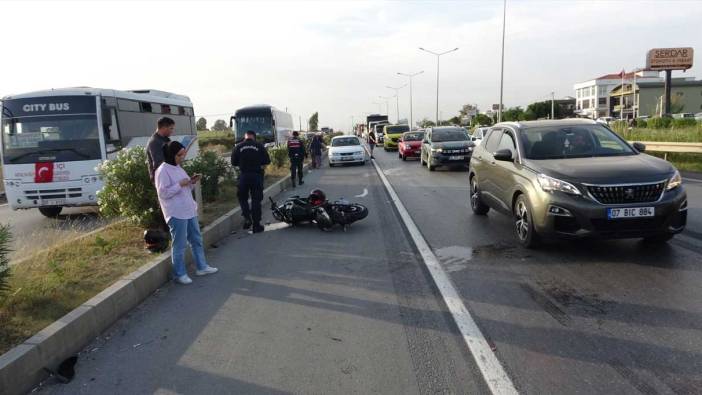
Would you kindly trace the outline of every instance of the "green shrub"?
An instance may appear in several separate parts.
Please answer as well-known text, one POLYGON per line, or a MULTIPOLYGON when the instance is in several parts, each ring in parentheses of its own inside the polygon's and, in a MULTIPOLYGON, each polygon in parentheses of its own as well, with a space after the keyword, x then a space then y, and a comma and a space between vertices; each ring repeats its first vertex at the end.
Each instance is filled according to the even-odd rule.
POLYGON ((627 121, 619 120, 614 121, 610 122, 609 127, 614 130, 617 131, 623 131, 628 129, 628 125, 627 121))
POLYGON ((277 146, 271 148, 268 150, 271 160, 271 164, 275 167, 282 168, 287 166, 289 160, 287 146, 277 146))
POLYGON ((648 126, 647 121, 644 119, 637 119, 635 123, 635 126, 638 128, 647 128, 648 126))
POLYGON ((342 132, 335 132, 330 134, 325 134, 323 137, 324 144, 326 145, 330 145, 331 141, 332 138, 338 136, 345 134, 342 132))
POLYGON ((692 127, 697 126, 697 121, 693 118, 684 118, 680 119, 674 119, 672 120, 672 124, 673 128, 681 128, 692 127))
POLYGON ((149 177, 146 161, 146 152, 144 147, 136 147, 121 150, 115 159, 103 162, 97 169, 103 182, 103 187, 98 193, 98 203, 101 214, 107 218, 116 217, 123 217, 140 226, 147 228, 157 225, 159 221, 160 212, 157 193, 149 177))
POLYGON ((0 224, 0 301, 3 296, 9 289, 8 281, 11 273, 9 266, 9 262, 10 244, 12 239, 10 226, 8 225, 0 224))
POLYGON ((221 179, 228 174, 229 170, 228 163, 219 157, 213 152, 207 151, 200 151, 196 158, 183 164, 183 167, 189 175, 200 174, 202 175, 201 183, 202 197, 204 201, 210 202, 215 200, 219 194, 219 184, 221 179))
POLYGON ((658 129, 668 128, 671 126, 672 122, 672 118, 668 117, 656 117, 649 119, 647 122, 649 128, 658 129))
POLYGON ((221 145, 226 147, 230 150, 234 147, 235 143, 235 138, 232 132, 226 131, 202 131, 198 133, 198 143, 201 149, 210 146, 221 145))

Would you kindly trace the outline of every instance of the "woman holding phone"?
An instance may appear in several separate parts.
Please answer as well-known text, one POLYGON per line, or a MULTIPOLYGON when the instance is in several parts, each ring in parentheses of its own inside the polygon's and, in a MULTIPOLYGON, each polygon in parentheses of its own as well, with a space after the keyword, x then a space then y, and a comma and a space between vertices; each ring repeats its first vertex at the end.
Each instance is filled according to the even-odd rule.
POLYGON ((181 284, 189 284, 193 282, 188 275, 185 266, 185 256, 186 242, 190 245, 196 265, 196 275, 200 276, 215 273, 219 270, 208 265, 205 258, 203 243, 197 216, 197 204, 193 198, 192 189, 201 177, 198 173, 190 177, 180 165, 184 159, 187 152, 181 143, 174 140, 163 145, 164 161, 155 172, 155 183, 160 204, 165 220, 169 227, 172 241, 172 246, 171 250, 173 270, 175 281, 181 284))

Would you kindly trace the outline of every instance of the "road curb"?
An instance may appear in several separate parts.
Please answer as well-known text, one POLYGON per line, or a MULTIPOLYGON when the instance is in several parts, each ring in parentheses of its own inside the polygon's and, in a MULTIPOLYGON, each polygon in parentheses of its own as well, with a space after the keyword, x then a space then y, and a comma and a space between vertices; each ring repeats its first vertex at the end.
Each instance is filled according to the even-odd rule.
MULTIPOLYGON (((136 307, 170 279, 171 264, 170 253, 165 252, 124 277, 19 345, 0 356, 0 392, 4 395, 18 395, 27 393, 49 375, 45 368, 54 369, 65 359, 77 353, 129 311, 136 307)), ((237 207, 225 214, 203 229, 203 239, 206 248, 230 235, 233 230, 241 226, 242 219, 237 215, 241 210, 237 207)), ((264 200, 282 192, 291 185, 290 176, 286 176, 264 190, 264 200)), ((308 164, 303 169, 308 170, 308 164)))

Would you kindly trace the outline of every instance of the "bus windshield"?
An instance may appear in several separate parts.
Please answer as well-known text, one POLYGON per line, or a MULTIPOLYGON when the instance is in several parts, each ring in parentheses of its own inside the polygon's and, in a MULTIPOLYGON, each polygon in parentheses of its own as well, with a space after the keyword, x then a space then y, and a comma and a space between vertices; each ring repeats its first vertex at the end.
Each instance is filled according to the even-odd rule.
POLYGON ((237 141, 244 138, 244 134, 248 131, 255 131, 258 141, 270 142, 275 141, 272 117, 270 110, 266 112, 263 111, 255 113, 251 113, 237 114, 236 121, 236 133, 237 141))
POLYGON ((58 101, 50 97, 51 107, 46 103, 40 103, 50 98, 3 101, 3 113, 1 128, 2 135, 3 163, 8 164, 26 164, 44 161, 61 162, 88 160, 98 160, 102 158, 99 137, 99 130, 95 107, 95 97, 70 99, 63 102, 59 96, 58 101), (49 112, 49 108, 54 110, 55 115, 49 112), (72 108, 78 113, 70 114, 72 108))

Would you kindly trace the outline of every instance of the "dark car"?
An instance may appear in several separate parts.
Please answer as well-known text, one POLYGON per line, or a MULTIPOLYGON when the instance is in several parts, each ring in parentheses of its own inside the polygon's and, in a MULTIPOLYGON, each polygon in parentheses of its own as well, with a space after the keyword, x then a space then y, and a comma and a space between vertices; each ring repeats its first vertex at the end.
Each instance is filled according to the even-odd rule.
POLYGON ((466 129, 458 127, 433 127, 426 129, 422 145, 420 156, 420 161, 422 165, 426 165, 430 171, 434 171, 437 166, 453 166, 458 165, 465 166, 469 164, 475 145, 472 141, 466 129))
POLYGON ((470 203, 474 214, 485 215, 491 208, 512 216, 516 235, 520 243, 527 247, 535 246, 542 237, 579 238, 583 237, 628 238, 642 237, 648 242, 665 242, 684 229, 687 217, 687 201, 680 174, 669 162, 643 153, 646 147, 638 142, 631 145, 603 124, 587 120, 570 120, 503 123, 493 126, 472 157, 469 176, 470 184, 470 203))

